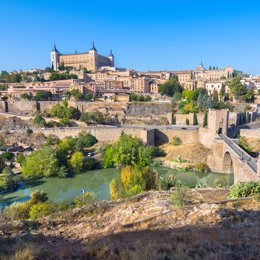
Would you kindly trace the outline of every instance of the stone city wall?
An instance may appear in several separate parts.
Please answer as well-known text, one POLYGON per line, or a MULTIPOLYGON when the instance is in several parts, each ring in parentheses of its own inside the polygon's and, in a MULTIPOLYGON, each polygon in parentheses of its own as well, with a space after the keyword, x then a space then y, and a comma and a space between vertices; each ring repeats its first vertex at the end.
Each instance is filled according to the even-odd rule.
POLYGON ((34 130, 35 133, 39 132, 43 132, 46 136, 51 135, 56 135, 61 139, 69 136, 76 137, 80 132, 84 131, 88 132, 97 138, 100 142, 113 142, 119 139, 120 136, 123 132, 139 138, 148 144, 153 145, 156 143, 164 144, 163 143, 171 142, 172 138, 176 136, 181 139, 183 144, 198 142, 199 138, 199 131, 195 129, 189 130, 165 129, 161 130, 155 129, 133 128, 115 127, 107 127, 97 127, 75 128, 62 128, 44 129, 46 130, 38 129, 34 130))

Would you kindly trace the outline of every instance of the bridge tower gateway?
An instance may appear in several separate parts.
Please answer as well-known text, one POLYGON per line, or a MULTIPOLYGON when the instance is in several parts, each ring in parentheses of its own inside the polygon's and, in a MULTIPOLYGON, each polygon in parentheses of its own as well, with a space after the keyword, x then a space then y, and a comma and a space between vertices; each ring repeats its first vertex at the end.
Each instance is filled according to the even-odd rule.
POLYGON ((213 109, 209 109, 208 116, 208 129, 214 134, 223 134, 227 135, 228 129, 229 114, 229 110, 227 109, 217 110, 213 109))

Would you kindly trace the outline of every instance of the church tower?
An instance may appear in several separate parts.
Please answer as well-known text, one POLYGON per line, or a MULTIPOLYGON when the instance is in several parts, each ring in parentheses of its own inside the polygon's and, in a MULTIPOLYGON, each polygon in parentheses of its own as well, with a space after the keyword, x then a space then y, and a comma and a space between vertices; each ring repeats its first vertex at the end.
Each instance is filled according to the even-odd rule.
POLYGON ((59 64, 59 58, 60 54, 56 47, 55 43, 54 46, 54 47, 52 51, 51 52, 51 67, 56 71, 58 70, 59 64))
POLYGON ((111 49, 110 48, 110 53, 108 57, 110 59, 111 63, 111 67, 114 67, 115 66, 114 57, 114 56, 111 49))
POLYGON ((98 68, 98 54, 94 44, 94 41, 92 47, 89 51, 89 69, 92 71, 96 71, 98 68))

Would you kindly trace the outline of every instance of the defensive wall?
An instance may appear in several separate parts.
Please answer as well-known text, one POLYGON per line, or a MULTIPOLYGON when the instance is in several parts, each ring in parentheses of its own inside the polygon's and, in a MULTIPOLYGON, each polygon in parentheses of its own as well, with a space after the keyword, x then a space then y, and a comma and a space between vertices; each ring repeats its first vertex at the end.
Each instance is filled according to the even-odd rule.
POLYGON ((125 127, 107 127, 104 126, 100 127, 96 127, 74 128, 59 128, 43 129, 45 130, 39 129, 32 130, 36 133, 44 133, 45 136, 52 135, 56 135, 61 139, 69 136, 76 137, 80 132, 85 131, 91 134, 96 137, 99 141, 104 142, 113 142, 119 139, 119 138, 122 133, 130 134, 141 139, 146 143, 150 145, 157 143, 163 144, 171 141, 174 136, 179 137, 182 141, 183 144, 191 143, 199 141, 199 133, 198 129, 189 129, 185 130, 177 129, 149 129, 138 127, 133 128, 125 127))

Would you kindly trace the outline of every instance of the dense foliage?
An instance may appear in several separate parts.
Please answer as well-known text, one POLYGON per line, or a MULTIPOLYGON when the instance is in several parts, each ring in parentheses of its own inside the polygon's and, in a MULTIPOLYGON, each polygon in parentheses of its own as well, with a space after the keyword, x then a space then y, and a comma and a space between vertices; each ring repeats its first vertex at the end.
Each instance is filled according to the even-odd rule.
POLYGON ((26 178, 38 178, 55 176, 62 177, 67 177, 80 172, 91 169, 95 166, 95 162, 93 158, 88 158, 84 156, 85 148, 93 146, 97 141, 95 137, 90 134, 86 133, 80 133, 76 138, 69 137, 65 138, 59 142, 56 142, 57 140, 53 143, 49 140, 49 145, 45 145, 40 149, 33 152, 23 160, 22 167, 22 175, 26 178))
POLYGON ((113 145, 109 146, 108 145, 103 154, 103 167, 108 168, 116 166, 118 167, 127 165, 136 166, 136 165, 144 167, 150 165, 155 152, 154 147, 146 145, 139 139, 136 137, 122 133, 122 134, 118 141, 113 145))
POLYGON ((89 124, 94 124, 98 123, 100 124, 104 122, 104 118, 102 113, 98 111, 94 111, 96 112, 86 112, 81 114, 80 121, 84 122, 88 125, 89 124))
POLYGON ((179 93, 182 92, 182 88, 177 78, 173 78, 171 79, 165 83, 160 86, 159 88, 159 92, 164 95, 166 95, 172 97, 175 93, 179 93))
POLYGON ((256 182, 250 181, 252 182, 243 182, 235 184, 231 186, 229 194, 229 198, 235 198, 248 197, 258 195, 260 195, 260 181, 256 182))
POLYGON ((65 101, 61 103, 63 104, 57 104, 52 107, 50 111, 51 116, 56 117, 63 119, 79 119, 80 117, 80 112, 77 108, 68 106, 68 103, 65 101))
POLYGON ((148 167, 141 167, 136 165, 134 166, 126 165, 128 166, 124 166, 121 170, 121 181, 120 185, 116 180, 112 180, 110 184, 110 193, 111 199, 117 199, 121 197, 126 197, 133 196, 143 191, 146 191, 154 189, 155 190, 159 188, 159 180, 158 173, 154 170, 152 170, 148 167), (123 188, 120 192, 120 186, 123 188))
POLYGON ((130 101, 146 102, 150 102, 152 100, 151 96, 147 95, 146 96, 142 95, 138 95, 132 92, 130 95, 130 101))
POLYGON ((253 89, 251 89, 247 90, 246 86, 242 83, 241 82, 241 78, 239 77, 234 77, 234 78, 227 82, 227 84, 231 92, 235 97, 237 100, 242 101, 252 101, 254 100, 254 96, 253 89))
POLYGON ((60 202, 59 203, 55 202, 49 201, 46 193, 39 191, 35 191, 30 194, 30 200, 25 202, 19 203, 14 203, 8 207, 5 208, 3 213, 5 217, 11 220, 22 219, 32 219, 32 220, 58 212, 77 207, 94 203, 96 201, 96 197, 93 193, 89 192, 84 193, 78 196, 71 200, 60 202))

